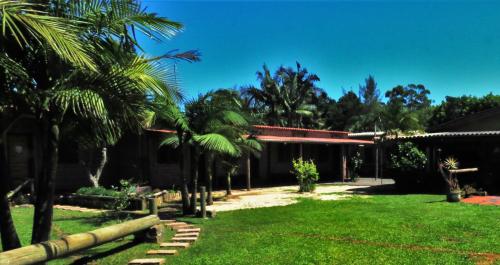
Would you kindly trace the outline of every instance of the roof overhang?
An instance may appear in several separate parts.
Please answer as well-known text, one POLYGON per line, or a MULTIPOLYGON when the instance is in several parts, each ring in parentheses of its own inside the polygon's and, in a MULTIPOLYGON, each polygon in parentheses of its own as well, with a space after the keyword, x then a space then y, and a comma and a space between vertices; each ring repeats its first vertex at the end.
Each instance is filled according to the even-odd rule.
POLYGON ((301 137, 291 137, 277 136, 259 135, 253 137, 263 142, 289 143, 296 143, 319 144, 341 144, 364 145, 370 145, 375 143, 373 141, 344 138, 323 138, 301 137))
POLYGON ((145 129, 145 131, 154 132, 166 134, 175 134, 176 132, 175 130, 159 129, 145 129))

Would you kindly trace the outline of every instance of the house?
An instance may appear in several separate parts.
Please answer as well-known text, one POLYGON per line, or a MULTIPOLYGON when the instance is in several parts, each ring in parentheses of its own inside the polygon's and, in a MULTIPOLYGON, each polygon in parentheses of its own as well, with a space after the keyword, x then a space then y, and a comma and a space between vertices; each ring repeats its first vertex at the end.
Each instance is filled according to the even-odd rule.
MULTIPOLYGON (((374 143, 370 140, 354 139, 350 138, 348 132, 279 127, 275 126, 258 125, 253 127, 250 136, 259 140, 263 145, 263 150, 259 157, 252 156, 245 156, 240 159, 239 175, 247 176, 234 178, 234 182, 243 184, 249 177, 254 184, 265 185, 280 183, 295 183, 296 181, 290 174, 292 159, 300 157, 307 159, 313 159, 316 163, 322 180, 327 181, 340 180, 348 178, 348 154, 353 146, 367 146, 374 143)), ((106 186, 116 184, 119 179, 132 179, 137 182, 148 183, 157 188, 171 188, 179 185, 181 181, 178 152, 167 146, 158 147, 161 141, 166 135, 176 133, 170 130, 160 129, 147 129, 142 135, 130 134, 126 135, 114 146, 108 149, 109 160, 104 169, 101 183, 106 186)), ((7 153, 6 161, 12 188, 26 179, 33 178, 40 169, 41 157, 38 145, 39 140, 33 125, 29 120, 23 120, 15 123, 4 135, 4 147, 7 153)), ((56 188, 59 192, 72 191, 80 187, 90 185, 86 169, 82 163, 82 158, 85 154, 74 140, 66 138, 61 140, 59 151, 59 163, 56 182, 56 188)), ((225 173, 220 162, 216 161, 213 166, 215 178, 215 186, 222 186, 225 173)), ((204 180, 206 164, 205 160, 201 159, 199 164, 200 170, 200 181, 204 180)), ((185 173, 189 174, 190 163, 189 159, 190 153, 185 152, 185 173)))
POLYGON ((479 172, 459 176, 459 180, 462 186, 467 185, 473 185, 477 188, 481 188, 491 193, 500 193, 500 108, 496 108, 477 113, 447 122, 430 129, 429 132, 412 135, 400 136, 394 138, 388 141, 388 145, 403 141, 410 141, 416 144, 426 153, 428 160, 428 164, 426 168, 429 177, 434 178, 428 183, 441 183, 440 177, 436 172, 438 161, 450 156, 452 156, 460 161, 460 168, 466 168, 475 167, 479 168, 479 172))

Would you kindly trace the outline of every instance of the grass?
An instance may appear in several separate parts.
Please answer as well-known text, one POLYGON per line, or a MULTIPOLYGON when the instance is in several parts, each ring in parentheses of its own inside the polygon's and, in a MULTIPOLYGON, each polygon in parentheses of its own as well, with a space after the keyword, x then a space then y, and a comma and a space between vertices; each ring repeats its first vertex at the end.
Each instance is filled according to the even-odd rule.
MULTIPOLYGON (((440 195, 381 195, 368 198, 355 197, 351 199, 336 201, 322 201, 306 199, 295 205, 219 213, 215 220, 185 219, 196 223, 203 228, 200 240, 187 250, 183 250, 179 256, 167 257, 167 264, 473 264, 480 262, 487 264, 500 264, 500 208, 496 206, 484 206, 446 203, 440 195)), ((145 250, 158 248, 153 244, 130 245, 130 239, 104 245, 80 255, 97 255, 97 264, 125 264, 131 259, 144 257, 145 250)), ((72 233, 90 230, 99 226, 96 215, 61 211, 56 211, 56 226, 65 233, 72 233)), ((29 231, 23 227, 31 227, 30 220, 31 209, 16 208, 14 212, 17 226, 25 244, 29 239, 29 231)), ((67 264, 78 257, 69 257, 49 264, 67 264)))

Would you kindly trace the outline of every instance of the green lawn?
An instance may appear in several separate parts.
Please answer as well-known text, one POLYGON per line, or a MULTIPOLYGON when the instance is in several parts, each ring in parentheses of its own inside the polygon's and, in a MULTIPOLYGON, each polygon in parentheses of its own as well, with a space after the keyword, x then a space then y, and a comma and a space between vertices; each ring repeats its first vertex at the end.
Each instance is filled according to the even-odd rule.
MULTIPOLYGON (((491 261, 496 257, 496 264, 500 264, 500 207, 443 203, 444 196, 428 195, 396 195, 380 196, 368 198, 355 198, 339 201, 321 201, 306 199, 295 205, 220 213, 213 220, 187 219, 200 225, 203 229, 200 240, 187 250, 183 250, 179 256, 167 258, 168 264, 473 264, 479 261, 491 261)), ((143 244, 129 248, 129 239, 97 248, 86 254, 96 253, 100 258, 97 264, 126 264, 129 259, 144 257, 145 250, 157 247, 149 244, 143 244), (123 251, 113 251, 114 247, 123 251)), ((70 233, 92 229, 96 225, 94 215, 56 211, 56 224, 59 232, 70 233), (72 217, 80 217, 76 220, 68 220, 72 217)), ((29 237, 29 231, 20 228, 29 226, 30 209, 15 209, 17 225, 26 241, 29 237)), ((67 264, 68 259, 53 264, 67 264)))

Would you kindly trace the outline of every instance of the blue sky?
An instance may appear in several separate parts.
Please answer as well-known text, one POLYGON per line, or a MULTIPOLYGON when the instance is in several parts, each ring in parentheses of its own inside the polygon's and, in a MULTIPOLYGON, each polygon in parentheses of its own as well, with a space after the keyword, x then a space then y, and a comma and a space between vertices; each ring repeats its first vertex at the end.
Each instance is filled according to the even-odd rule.
POLYGON ((311 72, 316 73, 321 79, 317 86, 325 89, 333 99, 342 96, 342 91, 352 89, 357 92, 359 84, 370 74, 374 76, 382 93, 398 84, 421 83, 431 90, 431 97, 437 104, 447 95, 483 95, 490 92, 500 95, 500 1, 328 1, 307 2, 297 1, 229 1, 223 2, 144 0, 144 4, 149 10, 184 24, 185 30, 170 41, 160 44, 145 40, 145 48, 151 55, 159 55, 174 49, 186 50, 197 49, 202 53, 202 61, 198 63, 180 63, 177 67, 183 90, 188 98, 212 89, 237 87, 242 85, 257 84, 255 73, 265 62, 272 70, 281 65, 294 65, 297 60, 311 72))

